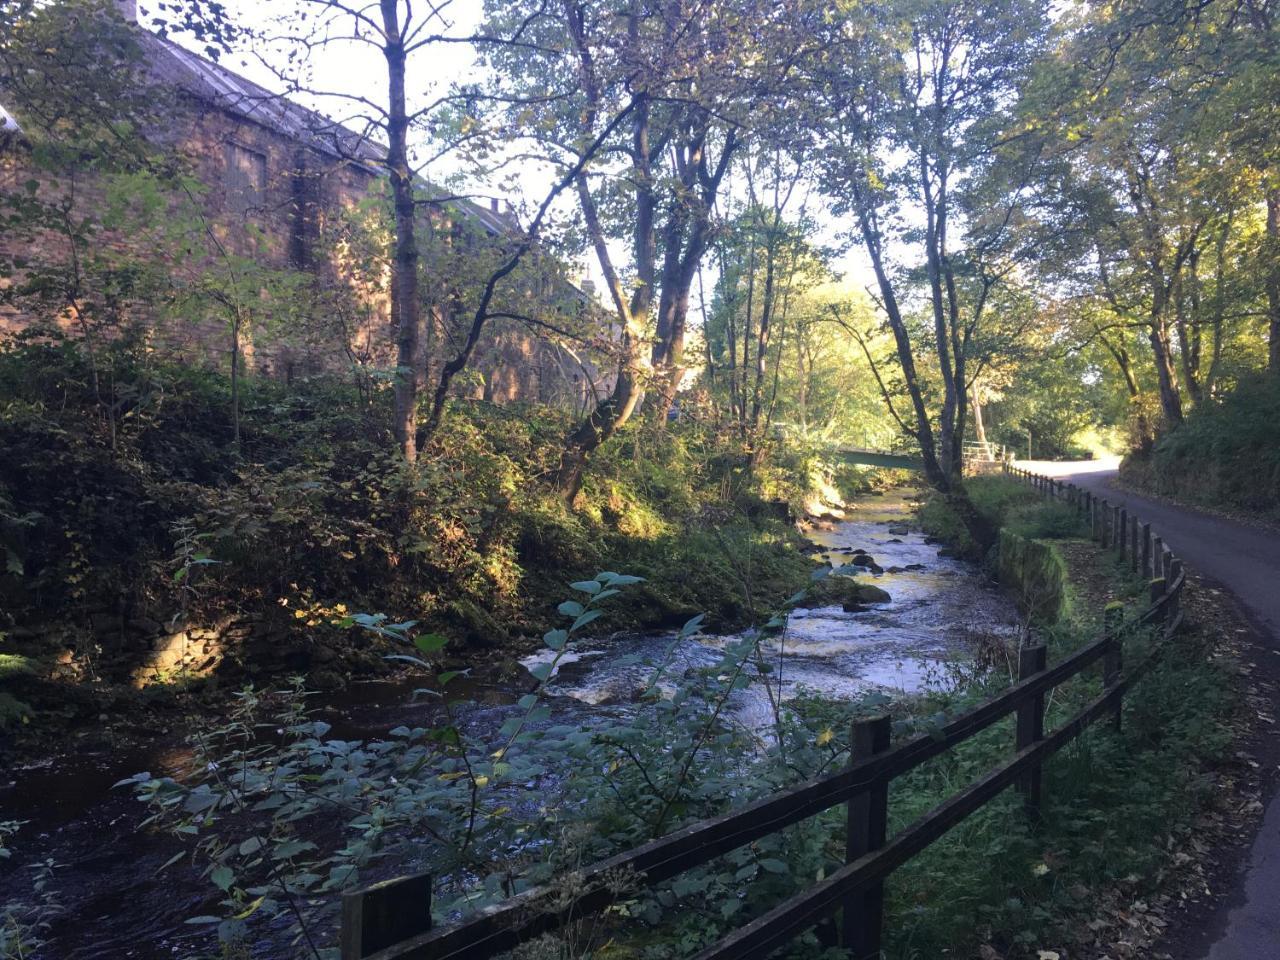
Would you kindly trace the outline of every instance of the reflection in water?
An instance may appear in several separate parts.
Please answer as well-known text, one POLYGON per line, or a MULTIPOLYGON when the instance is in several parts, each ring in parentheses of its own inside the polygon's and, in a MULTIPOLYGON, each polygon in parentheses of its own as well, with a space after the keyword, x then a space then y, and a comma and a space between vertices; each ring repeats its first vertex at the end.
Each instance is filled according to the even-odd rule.
MULTIPOLYGON (((0 818, 29 820, 0 879, 0 904, 29 893, 29 864, 51 857, 59 864, 59 900, 67 910, 51 931, 52 943, 43 955, 50 960, 156 959, 203 955, 200 931, 183 923, 190 916, 218 911, 207 880, 185 860, 157 872, 179 848, 171 839, 135 832, 144 812, 125 790, 110 790, 112 783, 141 770, 173 775, 181 773, 190 755, 172 742, 135 755, 79 754, 12 772, 0 785, 0 818)), ((834 607, 796 611, 783 637, 765 651, 775 669, 772 682, 786 700, 804 688, 831 697, 856 697, 873 688, 909 692, 952 686, 972 670, 976 638, 1014 635, 1018 624, 1013 605, 966 565, 943 556, 917 532, 901 533, 910 505, 899 495, 856 505, 851 521, 812 536, 837 567, 861 547, 887 572, 874 579, 893 599, 856 614, 834 607)), ((717 663, 728 638, 705 636, 674 643, 672 633, 622 634, 590 642, 563 657, 551 685, 552 723, 579 723, 627 712, 653 673, 643 662, 670 662, 668 677, 717 663)), ((333 725, 331 736, 346 739, 378 738, 397 725, 428 726, 440 720, 439 700, 411 696, 421 679, 361 683, 322 701, 321 717, 333 725)), ((492 737, 533 682, 485 683, 457 680, 451 690, 470 699, 455 717, 472 737, 492 737)), ((762 730, 772 719, 767 692, 758 685, 733 695, 738 722, 762 730)), ((264 930, 253 955, 278 958, 287 949, 264 930)), ((530 667, 549 658, 546 650, 524 661, 530 667)))

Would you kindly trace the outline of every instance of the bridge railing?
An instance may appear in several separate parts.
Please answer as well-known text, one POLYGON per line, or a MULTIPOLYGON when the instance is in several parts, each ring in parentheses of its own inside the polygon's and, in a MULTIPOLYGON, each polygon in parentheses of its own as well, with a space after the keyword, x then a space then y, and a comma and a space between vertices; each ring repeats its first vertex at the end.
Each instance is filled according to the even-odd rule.
POLYGON ((1008 459, 1008 451, 1004 444, 998 445, 991 441, 967 440, 962 442, 963 460, 970 461, 1004 462, 1008 459))
POLYGON ((1158 661, 1181 621, 1180 598, 1187 580, 1183 565, 1144 524, 1071 484, 1005 466, 1006 473, 1073 507, 1089 523, 1094 540, 1131 558, 1150 578, 1150 603, 1141 614, 1125 622, 1109 621, 1101 637, 1050 666, 1043 644, 1019 650, 1019 679, 1006 690, 958 715, 938 729, 891 745, 889 716, 855 722, 852 729, 853 762, 843 770, 811 780, 588 866, 575 878, 572 895, 561 885, 535 887, 452 925, 432 928, 430 876, 424 873, 344 894, 341 945, 342 960, 486 960, 546 933, 607 911, 618 898, 616 877, 629 876, 628 898, 636 885, 651 887, 840 804, 846 805, 846 865, 702 951, 695 960, 741 960, 766 957, 805 930, 839 914, 839 939, 855 960, 880 957, 884 880, 896 869, 1012 785, 1022 793, 1027 817, 1039 818, 1043 802, 1042 764, 1096 722, 1105 719, 1119 732, 1123 697, 1158 661), (1012 715, 1018 717, 1008 759, 894 835, 887 837, 889 783, 1012 715), (1046 697, 1098 661, 1103 662, 1103 692, 1058 728, 1045 732, 1046 697), (1125 639, 1148 625, 1159 630, 1159 639, 1138 662, 1124 668, 1125 639))

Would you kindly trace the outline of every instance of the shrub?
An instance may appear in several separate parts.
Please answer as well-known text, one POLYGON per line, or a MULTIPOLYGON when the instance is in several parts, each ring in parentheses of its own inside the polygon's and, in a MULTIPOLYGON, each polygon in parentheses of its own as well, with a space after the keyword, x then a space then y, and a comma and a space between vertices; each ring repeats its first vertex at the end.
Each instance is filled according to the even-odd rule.
POLYGON ((1150 451, 1131 454, 1122 466, 1122 476, 1129 481, 1184 500, 1236 507, 1280 515, 1280 377, 1262 374, 1243 378, 1235 389, 1218 400, 1205 401, 1191 411, 1182 425, 1164 434, 1150 451))

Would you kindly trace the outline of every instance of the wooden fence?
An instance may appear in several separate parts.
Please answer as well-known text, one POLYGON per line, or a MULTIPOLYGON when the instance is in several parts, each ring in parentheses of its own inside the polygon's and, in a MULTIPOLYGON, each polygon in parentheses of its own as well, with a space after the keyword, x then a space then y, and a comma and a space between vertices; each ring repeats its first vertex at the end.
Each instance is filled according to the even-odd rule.
POLYGON ((1018 680, 1003 692, 953 718, 940 729, 891 745, 888 716, 855 722, 852 732, 852 763, 843 770, 805 782, 715 818, 704 820, 585 868, 570 898, 561 886, 538 886, 475 914, 459 924, 431 929, 431 876, 422 873, 344 894, 341 939, 342 960, 483 960, 608 908, 617 896, 609 881, 623 874, 642 886, 653 886, 842 803, 847 805, 846 865, 700 952, 696 960, 741 960, 766 957, 805 930, 840 913, 840 941, 854 960, 873 960, 880 955, 884 880, 897 868, 1013 784, 1022 792, 1029 817, 1038 817, 1042 798, 1041 769, 1045 761, 1098 720, 1107 719, 1118 731, 1124 694, 1155 664, 1165 644, 1156 642, 1141 661, 1124 669, 1124 639, 1147 624, 1160 629, 1163 642, 1180 624, 1180 597, 1186 581, 1182 565, 1143 522, 1074 485, 1007 467, 1004 472, 1027 482, 1046 497, 1068 504, 1088 523, 1094 539, 1123 556, 1150 579, 1150 606, 1131 621, 1108 623, 1102 637, 1049 666, 1044 645, 1020 650, 1018 680), (1016 715, 1015 740, 1008 760, 889 838, 887 832, 889 786, 892 781, 1011 715, 1016 715), (1100 660, 1103 667, 1103 693, 1052 732, 1044 731, 1046 695, 1100 660))

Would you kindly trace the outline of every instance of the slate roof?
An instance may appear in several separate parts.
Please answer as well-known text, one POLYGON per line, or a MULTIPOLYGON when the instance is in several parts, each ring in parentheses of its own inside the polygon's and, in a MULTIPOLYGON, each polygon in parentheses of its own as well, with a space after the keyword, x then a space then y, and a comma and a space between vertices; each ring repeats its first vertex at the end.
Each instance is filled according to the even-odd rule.
MULTIPOLYGON (((177 87, 192 96, 242 119, 255 123, 330 157, 360 166, 372 175, 384 175, 385 147, 332 119, 265 88, 244 77, 165 38, 142 29, 143 47, 150 71, 159 82, 177 87)), ((492 235, 520 229, 514 215, 464 199, 450 202, 492 235)))

